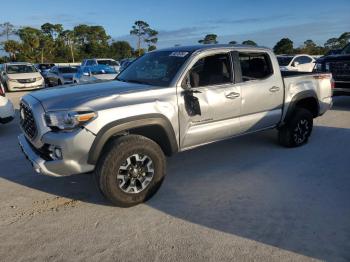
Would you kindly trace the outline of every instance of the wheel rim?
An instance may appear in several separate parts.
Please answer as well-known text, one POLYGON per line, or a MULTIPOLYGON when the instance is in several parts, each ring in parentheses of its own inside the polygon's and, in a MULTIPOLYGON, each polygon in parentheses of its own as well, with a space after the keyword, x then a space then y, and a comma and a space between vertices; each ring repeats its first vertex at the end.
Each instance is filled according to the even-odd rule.
POLYGON ((306 141, 307 138, 310 132, 310 128, 309 121, 306 119, 301 119, 297 124, 294 130, 294 142, 297 144, 301 144, 306 141))
POLYGON ((126 159, 119 168, 117 176, 117 180, 119 188, 124 192, 127 193, 137 194, 146 189, 152 180, 154 176, 154 172, 153 161, 149 156, 141 154, 134 154, 126 158, 126 159))

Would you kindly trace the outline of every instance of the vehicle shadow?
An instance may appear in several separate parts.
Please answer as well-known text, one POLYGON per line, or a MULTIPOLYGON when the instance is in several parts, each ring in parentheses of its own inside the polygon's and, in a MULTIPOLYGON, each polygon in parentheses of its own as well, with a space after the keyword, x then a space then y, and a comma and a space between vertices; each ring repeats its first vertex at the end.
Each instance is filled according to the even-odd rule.
MULTIPOLYGON (((179 154, 168 160, 168 175, 160 190, 146 205, 183 220, 227 233, 235 235, 322 260, 350 261, 350 184, 349 167, 350 129, 316 126, 308 145, 294 149, 287 149, 277 145, 276 131, 268 131, 213 144, 179 154)), ((0 160, 1 171, 0 178, 34 189, 55 195, 100 205, 109 205, 97 190, 92 174, 86 174, 60 178, 47 177, 34 174, 30 165, 19 151, 14 134, 10 140, 1 140, 4 131, 0 131, 0 141, 6 148, 14 148, 8 157, 0 160)), ((10 127, 13 134, 20 131, 15 127, 10 127)))
POLYGON ((346 129, 316 126, 309 144, 300 148, 290 149, 282 148, 273 143, 275 133, 271 131, 230 140, 179 154, 169 161, 168 176, 158 194, 146 204, 165 213, 189 222, 277 247, 311 257, 329 261, 350 261, 350 178, 349 167, 350 129, 346 129))

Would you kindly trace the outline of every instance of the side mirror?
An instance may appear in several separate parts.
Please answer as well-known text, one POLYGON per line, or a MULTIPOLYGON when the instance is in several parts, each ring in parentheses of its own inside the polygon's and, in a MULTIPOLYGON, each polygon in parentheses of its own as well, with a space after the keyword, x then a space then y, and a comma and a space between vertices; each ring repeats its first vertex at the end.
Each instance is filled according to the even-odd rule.
POLYGON ((193 92, 188 90, 187 92, 185 89, 184 93, 185 91, 184 99, 186 112, 187 112, 189 116, 201 115, 201 109, 199 101, 199 99, 193 95, 193 92))
POLYGON ((299 64, 300 63, 296 61, 294 62, 293 63, 293 67, 297 67, 299 64))

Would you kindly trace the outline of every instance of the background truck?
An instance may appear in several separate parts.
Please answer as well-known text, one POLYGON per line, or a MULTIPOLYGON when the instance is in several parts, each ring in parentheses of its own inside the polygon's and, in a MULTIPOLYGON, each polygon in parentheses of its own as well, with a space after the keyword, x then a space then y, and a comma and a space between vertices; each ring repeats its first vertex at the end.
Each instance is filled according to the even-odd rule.
POLYGON ((348 44, 344 49, 337 53, 328 55, 320 58, 316 61, 314 72, 318 72, 331 73, 333 77, 334 81, 334 95, 350 95, 350 44, 348 44))
POLYGON ((25 96, 20 103, 20 123, 23 133, 19 137, 19 143, 24 153, 31 162, 37 172, 54 176, 64 176, 88 172, 94 172, 98 185, 105 197, 117 206, 131 206, 145 201, 155 193, 163 181, 166 171, 166 156, 202 145, 225 139, 266 129, 275 128, 279 129, 279 141, 283 146, 292 147, 301 146, 307 142, 312 130, 314 118, 323 114, 329 109, 332 103, 331 75, 293 72, 285 72, 281 74, 276 57, 270 49, 244 46, 220 45, 202 45, 200 46, 177 47, 150 52, 137 59, 118 76, 116 81, 72 86, 34 92, 25 96))

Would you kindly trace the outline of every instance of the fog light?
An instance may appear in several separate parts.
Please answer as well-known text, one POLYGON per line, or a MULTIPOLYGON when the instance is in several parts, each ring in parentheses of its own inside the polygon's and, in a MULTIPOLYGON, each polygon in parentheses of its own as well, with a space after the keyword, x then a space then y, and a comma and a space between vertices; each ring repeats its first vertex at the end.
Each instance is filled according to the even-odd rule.
POLYGON ((62 159, 62 150, 60 148, 53 145, 52 144, 49 148, 49 150, 51 153, 50 152, 50 157, 54 160, 62 159))
POLYGON ((61 159, 62 157, 62 152, 60 148, 55 148, 54 153, 54 154, 57 159, 61 159))

